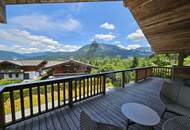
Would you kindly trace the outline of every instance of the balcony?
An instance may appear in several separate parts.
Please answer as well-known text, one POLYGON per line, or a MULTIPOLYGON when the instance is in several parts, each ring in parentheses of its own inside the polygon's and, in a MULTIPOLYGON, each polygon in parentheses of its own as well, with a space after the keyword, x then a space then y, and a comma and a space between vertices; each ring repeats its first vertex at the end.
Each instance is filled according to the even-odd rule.
MULTIPOLYGON (((171 68, 162 67, 146 67, 144 68, 140 68, 116 71, 108 72, 97 74, 78 76, 53 80, 44 81, 33 83, 15 85, 7 86, 1 90, 0 106, 1 122, 1 126, 8 130, 19 129, 19 130, 26 129, 39 129, 71 130, 75 130, 79 129, 79 119, 80 111, 83 110, 89 114, 93 118, 98 121, 111 124, 125 128, 126 126, 126 120, 125 116, 121 112, 121 105, 127 102, 136 102, 144 104, 154 109, 159 115, 163 112, 164 108, 161 104, 159 97, 160 84, 164 81, 168 81, 171 76, 171 68), (112 74, 119 74, 121 77, 121 84, 117 88, 111 89, 107 89, 106 79, 112 74), (129 82, 130 80, 128 74, 131 73, 134 75, 134 82, 129 82), (3 98, 6 94, 9 95, 5 98, 9 100, 10 104, 5 104, 3 98), (11 110, 7 113, 7 107, 11 110), (30 102, 27 107, 26 101, 30 102), (16 103, 16 98, 20 100, 16 103), (16 93, 20 95, 16 97, 16 93), (37 100, 37 104, 33 101, 37 100), (19 105, 19 109, 15 107, 19 105), (165 78, 158 78, 163 77, 165 78)), ((138 130, 142 127, 139 125, 133 125, 130 127, 134 130, 138 130)), ((156 130, 160 130, 163 119, 159 125, 155 126, 156 130)), ((168 118, 174 116, 171 114, 166 114, 164 120, 168 119, 168 118)))

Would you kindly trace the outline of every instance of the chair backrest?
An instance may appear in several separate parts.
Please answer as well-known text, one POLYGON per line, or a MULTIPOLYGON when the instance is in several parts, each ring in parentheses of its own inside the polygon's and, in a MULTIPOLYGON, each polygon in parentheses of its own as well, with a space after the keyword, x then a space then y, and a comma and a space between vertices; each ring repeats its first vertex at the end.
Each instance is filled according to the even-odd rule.
POLYGON ((160 93, 160 96, 166 97, 168 99, 173 102, 177 102, 177 99, 179 91, 179 87, 176 85, 172 83, 167 82, 163 82, 162 85, 160 93))
POLYGON ((164 123, 162 127, 162 130, 190 130, 190 122, 189 124, 190 120, 190 117, 188 116, 176 116, 178 117, 171 118, 165 122, 164 123))
POLYGON ((80 130, 96 130, 97 126, 97 122, 93 120, 83 111, 81 111, 80 118, 80 130))
POLYGON ((185 107, 190 108, 190 87, 185 86, 181 86, 179 91, 178 100, 177 98, 177 103, 185 107))

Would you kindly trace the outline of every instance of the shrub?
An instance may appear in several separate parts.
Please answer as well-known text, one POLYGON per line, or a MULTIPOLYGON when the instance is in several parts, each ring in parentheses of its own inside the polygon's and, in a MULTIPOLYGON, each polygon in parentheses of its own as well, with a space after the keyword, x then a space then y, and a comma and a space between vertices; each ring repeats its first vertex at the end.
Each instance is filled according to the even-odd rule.
POLYGON ((4 79, 0 80, 0 85, 6 85, 10 84, 21 83, 23 81, 21 80, 17 80, 7 79, 4 79))

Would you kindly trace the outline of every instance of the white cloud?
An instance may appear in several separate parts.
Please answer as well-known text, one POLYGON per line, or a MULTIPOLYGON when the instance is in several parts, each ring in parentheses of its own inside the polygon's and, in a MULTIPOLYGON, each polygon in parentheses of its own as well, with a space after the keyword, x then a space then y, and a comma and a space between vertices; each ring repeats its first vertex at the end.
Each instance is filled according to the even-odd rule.
POLYGON ((81 28, 81 25, 79 21, 71 17, 66 17, 65 19, 61 20, 56 20, 56 19, 46 15, 42 14, 33 14, 29 15, 23 15, 14 17, 9 21, 13 24, 19 25, 20 26, 26 29, 29 29, 35 31, 74 31, 81 28))
POLYGON ((80 48, 80 46, 71 45, 60 43, 60 42, 50 38, 46 36, 44 36, 32 35, 32 34, 28 32, 23 30, 11 29, 8 30, 4 29, 0 29, 0 39, 3 39, 1 40, 6 41, 13 44, 13 45, 9 47, 8 44, 6 47, 6 44, 0 45, 0 48, 4 46, 3 50, 4 49, 6 49, 11 51, 15 51, 23 53, 37 52, 42 51, 74 51, 80 48))
POLYGON ((120 44, 122 42, 118 41, 113 42, 116 44, 120 44))
POLYGON ((114 39, 115 39, 116 36, 112 34, 96 34, 95 37, 95 39, 99 40, 110 41, 114 39))
POLYGON ((142 46, 138 44, 133 44, 125 46, 120 44, 119 43, 118 47, 129 50, 133 49, 137 49, 138 48, 142 46))
POLYGON ((0 44, 0 50, 2 50, 6 49, 6 46, 2 44, 0 44))
POLYGON ((100 28, 102 28, 110 30, 114 30, 115 28, 116 27, 112 24, 110 24, 106 22, 104 24, 100 25, 100 28))
POLYGON ((80 13, 79 12, 84 5, 83 3, 75 3, 71 4, 70 6, 68 6, 70 10, 76 13, 80 13))
POLYGON ((138 30, 135 31, 137 32, 134 32, 128 35, 127 38, 131 40, 140 40, 146 37, 144 35, 142 31, 143 30, 138 29, 138 30))

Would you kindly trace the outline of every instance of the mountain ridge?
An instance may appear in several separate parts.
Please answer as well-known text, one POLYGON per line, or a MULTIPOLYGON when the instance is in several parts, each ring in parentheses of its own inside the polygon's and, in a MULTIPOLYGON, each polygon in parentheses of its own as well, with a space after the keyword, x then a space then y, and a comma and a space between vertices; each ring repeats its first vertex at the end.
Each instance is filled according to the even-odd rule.
POLYGON ((73 52, 53 52, 49 51, 45 52, 25 53, 21 54, 21 53, 12 52, 8 51, 0 50, 0 59, 3 60, 11 60, 16 59, 20 60, 27 59, 42 59, 51 60, 55 59, 57 60, 68 59, 72 57, 77 59, 83 57, 87 57, 85 58, 92 57, 112 57, 119 56, 123 58, 134 57, 132 56, 142 57, 146 57, 152 55, 153 53, 149 47, 142 47, 134 49, 129 50, 119 47, 115 45, 111 45, 102 43, 98 43, 94 42, 92 44, 88 44, 73 52))

